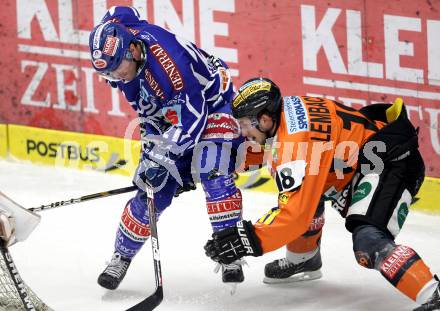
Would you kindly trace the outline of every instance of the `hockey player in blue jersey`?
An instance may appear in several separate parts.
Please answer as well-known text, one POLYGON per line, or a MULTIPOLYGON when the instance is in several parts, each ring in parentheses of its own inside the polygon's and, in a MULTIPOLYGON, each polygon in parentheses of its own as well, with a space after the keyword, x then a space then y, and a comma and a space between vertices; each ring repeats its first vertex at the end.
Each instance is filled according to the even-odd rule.
MULTIPOLYGON (((238 122, 232 117, 230 104, 234 93, 228 68, 223 61, 208 54, 191 43, 157 26, 140 19, 138 12, 134 8, 118 6, 111 8, 90 34, 89 44, 93 66, 99 75, 107 79, 110 85, 119 89, 139 116, 142 145, 141 159, 133 181, 139 188, 137 194, 126 203, 117 232, 114 255, 110 263, 98 278, 98 284, 109 289, 116 289, 124 277, 133 258, 148 238, 150 234, 145 188, 146 183, 155 189, 155 203, 158 217, 170 205, 174 196, 195 188, 195 182, 200 181, 205 192, 207 209, 213 230, 217 231, 234 224, 241 219, 242 211, 241 194, 232 177, 235 164, 232 160, 241 141, 238 122), (191 168, 198 173, 191 175, 191 168)), ((240 260, 230 265, 222 265, 222 282, 241 283, 244 278, 240 260)))

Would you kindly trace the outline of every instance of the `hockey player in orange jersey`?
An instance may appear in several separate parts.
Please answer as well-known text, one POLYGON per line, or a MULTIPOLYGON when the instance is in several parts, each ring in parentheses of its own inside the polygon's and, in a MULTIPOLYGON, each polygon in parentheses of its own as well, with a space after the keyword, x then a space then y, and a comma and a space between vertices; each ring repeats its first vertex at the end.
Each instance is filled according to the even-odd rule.
POLYGON ((270 80, 265 78, 256 78, 248 81, 241 86, 233 102, 233 115, 239 120, 243 137, 260 145, 266 145, 260 150, 251 149, 246 155, 245 168, 267 162, 279 190, 278 205, 253 225, 248 221, 240 221, 235 226, 213 234, 205 246, 206 254, 215 261, 226 264, 247 256, 258 256, 287 245, 287 257, 265 265, 266 282, 292 281, 298 278, 319 278, 321 263, 319 244, 324 220, 324 200, 331 200, 332 204, 346 220, 346 227, 352 234, 354 251, 357 262, 364 267, 377 270, 393 285, 404 294, 421 305, 417 310, 440 310, 440 289, 439 280, 411 247, 396 244, 394 240, 404 223, 412 199, 417 193, 424 179, 424 162, 418 150, 418 132, 409 121, 402 101, 398 99, 394 104, 376 104, 356 110, 331 100, 315 97, 281 96, 279 88, 270 80))

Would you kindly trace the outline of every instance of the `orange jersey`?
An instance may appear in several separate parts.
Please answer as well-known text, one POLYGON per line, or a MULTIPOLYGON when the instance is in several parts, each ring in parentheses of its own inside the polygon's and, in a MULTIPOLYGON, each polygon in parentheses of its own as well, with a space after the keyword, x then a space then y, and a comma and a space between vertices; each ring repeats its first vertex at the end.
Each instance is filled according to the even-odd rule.
MULTIPOLYGON (((360 112, 337 102, 328 99, 312 97, 293 97, 284 97, 284 101, 279 126, 271 146, 271 155, 267 156, 271 172, 276 181, 279 192, 278 207, 273 209, 264 216, 254 225, 255 231, 260 241, 264 253, 274 250, 297 238, 307 231, 322 195, 331 189, 340 192, 351 180, 357 167, 357 156, 360 149, 371 136, 386 124, 382 122, 369 120, 360 112), (348 167, 344 170, 336 169, 337 165, 345 162, 348 167)), ((250 158, 246 165, 255 164, 256 154, 249 154, 250 158)))

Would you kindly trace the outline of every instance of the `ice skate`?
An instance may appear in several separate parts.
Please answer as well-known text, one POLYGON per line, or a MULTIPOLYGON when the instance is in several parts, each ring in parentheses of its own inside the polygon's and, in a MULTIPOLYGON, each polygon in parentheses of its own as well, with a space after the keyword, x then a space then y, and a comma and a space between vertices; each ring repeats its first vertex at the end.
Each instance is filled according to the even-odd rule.
POLYGON ((425 311, 440 310, 440 283, 439 283, 436 290, 435 291, 432 296, 427 302, 423 304, 419 307, 413 310, 416 311, 425 311))
POLYGON ((317 252, 315 256, 308 260, 304 262, 297 264, 293 264, 286 258, 279 259, 265 265, 265 277, 263 281, 264 283, 271 284, 287 283, 312 280, 321 278, 322 274, 320 269, 322 265, 321 257, 320 252, 317 252))
POLYGON ((118 252, 115 252, 112 257, 111 261, 105 269, 98 278, 98 284, 107 289, 113 290, 117 288, 125 276, 129 266, 132 260, 121 256, 118 252))
POLYGON ((245 262, 242 260, 238 260, 230 264, 217 264, 217 265, 215 269, 216 274, 220 269, 221 267, 222 271, 222 281, 228 286, 228 290, 232 296, 236 291, 237 284, 243 282, 244 280, 244 276, 242 266, 245 262))

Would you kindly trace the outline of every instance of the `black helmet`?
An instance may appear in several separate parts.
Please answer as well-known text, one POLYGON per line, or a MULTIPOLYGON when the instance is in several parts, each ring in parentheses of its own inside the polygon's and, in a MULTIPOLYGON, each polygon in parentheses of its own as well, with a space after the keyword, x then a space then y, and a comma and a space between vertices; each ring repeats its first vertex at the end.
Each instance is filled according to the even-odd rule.
POLYGON ((232 102, 232 112, 234 117, 238 119, 239 118, 247 117, 252 118, 258 118, 262 113, 266 113, 274 119, 278 119, 278 116, 282 101, 280 90, 274 82, 267 78, 260 77, 258 78, 254 78, 247 81, 241 86, 232 102))

